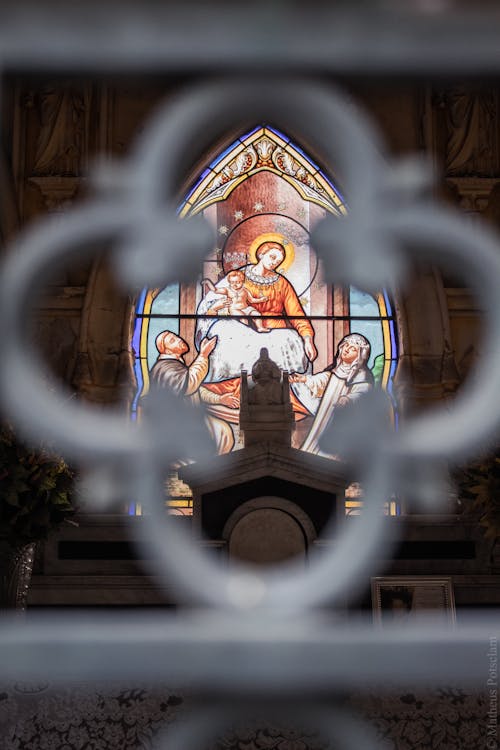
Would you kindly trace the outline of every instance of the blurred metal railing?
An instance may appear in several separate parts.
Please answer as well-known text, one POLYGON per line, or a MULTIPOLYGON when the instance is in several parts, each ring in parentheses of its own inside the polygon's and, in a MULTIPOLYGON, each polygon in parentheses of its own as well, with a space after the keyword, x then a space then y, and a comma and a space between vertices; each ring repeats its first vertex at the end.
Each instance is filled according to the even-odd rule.
POLYGON ((365 623, 342 625, 342 620, 320 614, 319 604, 340 605, 353 595, 389 543, 382 505, 391 492, 412 490, 425 508, 440 501, 442 459, 467 459, 499 434, 497 383, 490 373, 500 371, 500 258, 498 238, 488 229, 473 226, 427 199, 431 176, 419 161, 391 162, 366 116, 339 90, 316 82, 316 74, 486 73, 500 71, 500 30, 490 17, 418 13, 399 13, 386 6, 326 9, 275 2, 242 11, 222 5, 159 7, 147 4, 73 7, 17 4, 0 12, 0 60, 4 70, 114 71, 226 73, 232 76, 202 81, 180 93, 156 114, 127 160, 100 168, 94 197, 61 218, 37 223, 12 243, 0 280, 0 318, 3 330, 0 381, 3 407, 27 437, 53 440, 68 456, 105 470, 119 495, 141 500, 145 511, 142 541, 161 579, 174 582, 191 607, 175 615, 88 616, 63 614, 0 622, 0 661, 3 677, 120 678, 177 683, 215 697, 211 709, 184 727, 175 742, 197 745, 226 720, 258 708, 295 720, 313 724, 344 746, 359 748, 369 742, 362 728, 350 719, 319 709, 319 695, 387 683, 452 683, 484 686, 486 646, 500 628, 496 620, 474 619, 451 632, 432 622, 378 630, 365 623), (164 514, 163 467, 185 449, 201 458, 210 454, 210 444, 194 411, 163 393, 148 422, 124 424, 123 416, 99 413, 68 400, 63 390, 48 393, 41 375, 45 367, 30 346, 23 320, 25 308, 49 271, 91 250, 97 241, 111 241, 116 274, 126 288, 194 278, 211 239, 201 219, 178 221, 175 210, 176 183, 184 154, 195 141, 201 149, 236 123, 270 118, 303 134, 328 163, 339 166, 350 214, 342 219, 324 219, 312 239, 325 267, 325 279, 369 289, 401 286, 418 247, 418 258, 451 266, 476 290, 485 307, 489 362, 449 408, 406 422, 396 436, 381 432, 383 397, 376 393, 364 405, 362 414, 337 419, 329 442, 355 463, 369 499, 361 517, 305 570, 290 565, 265 574, 242 566, 223 567, 179 531, 164 514))

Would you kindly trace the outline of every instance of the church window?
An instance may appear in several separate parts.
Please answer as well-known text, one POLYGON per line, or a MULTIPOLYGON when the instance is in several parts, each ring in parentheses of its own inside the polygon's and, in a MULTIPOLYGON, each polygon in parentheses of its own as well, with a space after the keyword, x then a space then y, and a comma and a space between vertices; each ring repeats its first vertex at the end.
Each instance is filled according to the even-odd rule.
MULTIPOLYGON (((220 453, 240 449, 243 444, 238 430, 240 370, 250 371, 264 345, 273 360, 290 374, 292 404, 296 420, 295 447, 318 453, 318 439, 336 404, 342 404, 378 383, 391 397, 398 356, 394 307, 385 289, 373 296, 357 289, 325 284, 310 239, 311 230, 328 213, 341 217, 348 208, 334 180, 300 147, 281 131, 266 124, 242 134, 201 169, 199 176, 187 192, 179 208, 180 218, 200 214, 213 226, 215 238, 195 282, 142 291, 137 301, 133 345, 137 389, 132 408, 132 418, 140 417, 141 399, 147 392, 152 379, 204 402, 213 421, 213 433, 220 453), (194 374, 188 386, 185 374, 198 357, 204 341, 217 335, 217 342, 208 359, 208 367, 194 374)), ((190 512, 190 501, 185 487, 175 485, 174 478, 171 493, 177 512, 190 512)), ((354 508, 359 500, 351 498, 354 508)))

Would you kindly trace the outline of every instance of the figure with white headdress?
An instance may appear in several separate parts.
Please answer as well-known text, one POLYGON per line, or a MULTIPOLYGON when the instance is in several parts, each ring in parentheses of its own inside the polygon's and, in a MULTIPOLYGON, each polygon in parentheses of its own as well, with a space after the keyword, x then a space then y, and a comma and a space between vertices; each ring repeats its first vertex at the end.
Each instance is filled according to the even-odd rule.
POLYGON ((303 444, 301 449, 314 453, 321 453, 318 442, 329 422, 335 409, 354 401, 373 387, 374 379, 367 365, 371 348, 369 341, 360 333, 352 333, 345 336, 339 343, 334 363, 323 371, 313 375, 296 374, 290 377, 293 391, 297 397, 315 416, 311 429, 303 444))

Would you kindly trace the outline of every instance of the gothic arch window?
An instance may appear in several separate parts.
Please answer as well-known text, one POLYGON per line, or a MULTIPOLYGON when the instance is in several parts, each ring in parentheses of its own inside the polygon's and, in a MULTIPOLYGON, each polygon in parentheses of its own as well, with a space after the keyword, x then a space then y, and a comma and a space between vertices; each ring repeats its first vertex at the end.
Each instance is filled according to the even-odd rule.
MULTIPOLYGON (((180 390, 186 385, 174 376, 172 365, 160 366, 157 361, 173 361, 168 346, 179 337, 186 365, 195 361, 204 338, 217 335, 217 344, 209 359, 210 366, 189 388, 207 404, 220 453, 243 447, 238 428, 239 376, 242 368, 250 370, 264 345, 272 358, 292 375, 291 395, 296 419, 295 446, 317 452, 317 439, 334 406, 343 396, 353 395, 377 383, 391 394, 398 359, 396 326, 392 303, 384 290, 373 296, 355 289, 325 284, 310 239, 311 229, 328 213, 340 216, 348 210, 338 187, 304 150, 276 127, 257 126, 235 140, 209 163, 188 191, 178 210, 181 218, 201 214, 212 224, 217 238, 215 247, 209 247, 196 284, 174 284, 162 289, 144 289, 138 298, 132 345, 134 354, 137 389, 132 407, 132 418, 140 414, 141 397, 148 391, 151 377, 180 390), (340 343, 351 334, 350 343, 358 348, 356 363, 343 363, 356 375, 349 394, 336 386, 334 365, 340 343)), ((189 503, 181 487, 177 504, 189 503)))

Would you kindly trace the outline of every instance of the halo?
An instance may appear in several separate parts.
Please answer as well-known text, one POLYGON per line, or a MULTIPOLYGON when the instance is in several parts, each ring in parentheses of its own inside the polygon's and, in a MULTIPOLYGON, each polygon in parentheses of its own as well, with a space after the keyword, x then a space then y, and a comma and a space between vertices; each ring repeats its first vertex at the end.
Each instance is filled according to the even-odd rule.
POLYGON ((256 252, 259 246, 265 242, 275 242, 281 245, 285 251, 285 257, 279 267, 280 271, 285 271, 293 264, 295 257, 295 251, 293 243, 285 238, 283 234, 277 233, 264 233, 257 236, 252 242, 248 250, 248 256, 249 260, 252 264, 256 264, 258 261, 256 256, 256 252))

